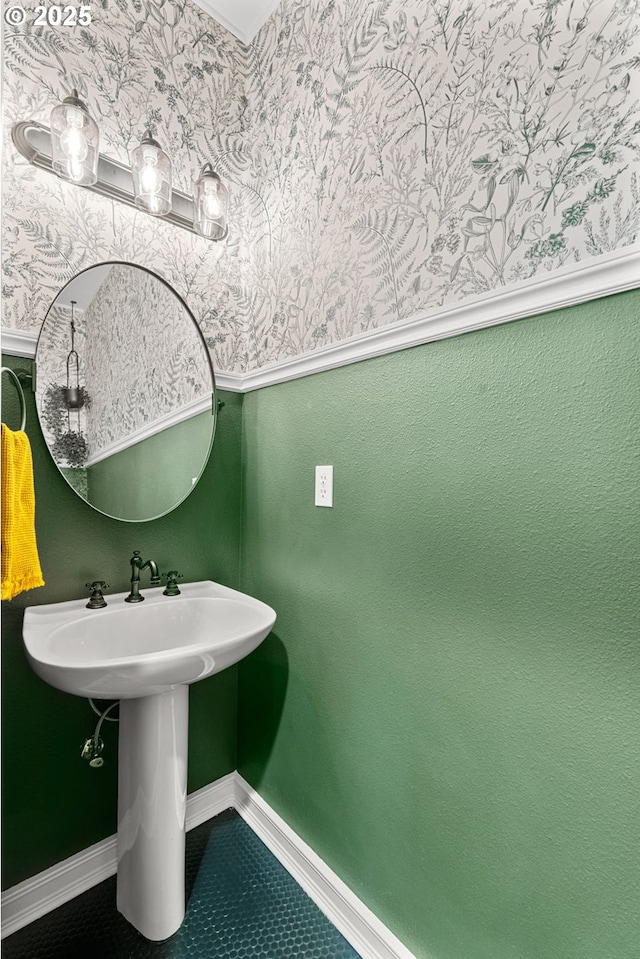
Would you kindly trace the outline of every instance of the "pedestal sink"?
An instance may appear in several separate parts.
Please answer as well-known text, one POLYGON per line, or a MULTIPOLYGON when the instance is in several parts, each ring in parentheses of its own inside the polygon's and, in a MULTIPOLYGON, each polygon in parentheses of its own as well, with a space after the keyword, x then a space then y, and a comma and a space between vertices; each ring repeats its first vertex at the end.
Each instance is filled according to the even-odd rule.
POLYGON ((182 585, 180 596, 164 596, 161 588, 144 590, 144 603, 125 604, 125 592, 107 597, 108 607, 97 610, 86 609, 86 599, 27 608, 22 632, 28 659, 34 671, 49 684, 71 694, 98 699, 121 699, 118 768, 118 854, 117 905, 120 912, 148 939, 161 941, 178 930, 185 913, 184 865, 188 711, 188 685, 226 668, 254 650, 271 631, 277 615, 269 606, 244 594, 210 581, 182 585))

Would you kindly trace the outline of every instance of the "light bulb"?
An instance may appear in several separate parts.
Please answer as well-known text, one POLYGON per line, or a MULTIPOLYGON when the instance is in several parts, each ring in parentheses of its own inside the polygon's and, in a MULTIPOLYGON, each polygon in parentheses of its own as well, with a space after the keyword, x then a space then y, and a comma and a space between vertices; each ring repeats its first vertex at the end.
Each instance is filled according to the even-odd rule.
POLYGON ((62 134, 60 138, 61 146, 66 156, 73 162, 80 163, 85 159, 88 153, 88 145, 85 137, 81 129, 76 125, 70 125, 62 134))
POLYGON ((171 164, 169 158, 147 131, 141 144, 133 152, 133 158, 132 169, 136 202, 137 207, 153 215, 160 216, 166 215, 171 209, 171 164))
POLYGON ((83 120, 81 111, 70 107, 67 111, 67 127, 60 136, 60 145, 65 155, 68 159, 67 168, 70 179, 77 181, 83 179, 84 171, 83 161, 87 158, 88 146, 86 138, 82 132, 83 120))
POLYGON ((143 194, 155 194, 160 191, 162 183, 160 173, 157 167, 157 160, 154 154, 149 154, 144 156, 144 164, 140 172, 140 189, 143 194))
POLYGON ((217 184, 208 182, 205 186, 204 196, 202 199, 202 211, 205 217, 212 219, 218 219, 222 214, 222 208, 218 194, 217 184))
POLYGON ((217 173, 213 169, 211 163, 207 163, 203 167, 194 187, 194 218, 193 223, 195 231, 202 236, 214 240, 224 239, 227 234, 226 213, 228 192, 217 173))
POLYGON ((52 152, 52 165, 55 172, 63 178, 84 185, 96 183, 98 157, 99 131, 95 122, 88 113, 86 106, 78 97, 75 89, 73 93, 51 111, 52 152))

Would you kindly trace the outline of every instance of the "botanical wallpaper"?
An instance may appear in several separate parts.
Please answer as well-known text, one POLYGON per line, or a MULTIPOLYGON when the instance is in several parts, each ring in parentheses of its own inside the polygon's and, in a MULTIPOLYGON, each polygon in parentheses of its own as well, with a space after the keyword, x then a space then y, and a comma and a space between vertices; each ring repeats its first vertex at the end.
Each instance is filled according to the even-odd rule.
POLYGON ((91 457, 95 457, 104 449, 192 402, 210 395, 212 387, 205 349, 197 329, 179 300, 157 278, 146 272, 114 264, 83 316, 86 342, 86 385, 92 400, 87 420, 87 438, 91 457))
POLYGON ((640 223, 640 3, 636 0, 367 0, 335 0, 311 4, 293 1, 274 17, 254 41, 254 81, 262 107, 259 126, 242 146, 245 161, 262 187, 265 206, 265 240, 254 240, 251 365, 293 354, 509 284, 632 243, 640 223))
POLYGON ((75 84, 102 128, 102 151, 124 159, 148 126, 171 154, 180 186, 186 189, 201 164, 210 159, 230 187, 229 239, 216 245, 65 184, 15 160, 15 150, 7 147, 4 212, 5 326, 37 330, 53 293, 80 267, 109 258, 129 259, 157 270, 186 298, 203 330, 218 370, 251 370, 329 343, 632 244, 640 225, 640 0, 284 0, 250 46, 243 45, 188 1, 104 0, 93 4, 91 27, 66 31, 25 26, 5 29, 5 129, 20 117, 47 121, 48 110, 75 84))
POLYGON ((235 225, 227 242, 211 243, 157 219, 74 186, 30 166, 16 151, 10 140, 10 127, 20 119, 32 119, 49 126, 49 111, 75 87, 101 128, 100 152, 126 163, 148 127, 173 159, 175 186, 189 193, 203 163, 217 158, 221 134, 240 137, 246 129, 245 52, 241 44, 188 0, 93 0, 90 6, 92 20, 89 27, 35 27, 30 16, 21 27, 4 26, 3 53, 4 102, 3 261, 4 327, 37 332, 51 303, 62 286, 82 268, 107 260, 125 260, 149 267, 166 279, 186 300, 208 338, 219 369, 240 369, 244 358, 244 329, 241 317, 217 318, 216 307, 221 291, 233 288, 247 270, 243 252, 245 229, 242 195, 231 192, 230 217, 235 225))

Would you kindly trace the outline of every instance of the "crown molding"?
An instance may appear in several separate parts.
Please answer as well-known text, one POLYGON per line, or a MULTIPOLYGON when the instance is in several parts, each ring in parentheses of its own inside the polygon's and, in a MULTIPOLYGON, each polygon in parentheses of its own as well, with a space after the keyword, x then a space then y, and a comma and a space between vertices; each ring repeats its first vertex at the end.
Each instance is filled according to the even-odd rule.
MULTIPOLYGON (((216 388, 227 391, 244 393, 427 343, 564 308, 640 287, 640 243, 602 256, 585 260, 561 269, 448 306, 418 314, 406 320, 357 335, 301 355, 243 373, 215 371, 216 388)), ((12 329, 2 329, 2 351, 13 355, 34 358, 37 335, 12 329)))

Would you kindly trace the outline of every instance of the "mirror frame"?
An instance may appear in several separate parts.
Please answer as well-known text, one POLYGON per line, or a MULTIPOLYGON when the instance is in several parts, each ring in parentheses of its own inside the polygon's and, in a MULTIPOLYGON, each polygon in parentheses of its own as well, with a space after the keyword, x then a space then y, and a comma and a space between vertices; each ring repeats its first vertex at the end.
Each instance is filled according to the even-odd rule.
POLYGON ((161 276, 147 267, 128 261, 114 259, 94 263, 80 270, 66 282, 50 303, 40 327, 36 344, 34 363, 34 372, 35 376, 34 389, 38 422, 45 445, 53 463, 69 488, 86 505, 107 518, 126 523, 140 523, 151 522, 166 516, 183 503, 198 485, 211 457, 217 426, 219 408, 213 363, 204 335, 193 313, 183 297, 161 276), (214 418, 208 450, 196 482, 192 483, 184 496, 163 512, 145 519, 128 519, 105 512, 83 497, 71 484, 54 458, 42 426, 37 389, 38 383, 37 360, 43 329, 47 319, 59 296, 71 282, 90 270, 107 266, 124 266, 143 271, 159 281, 178 301, 196 328, 204 353, 211 379, 211 408, 210 415, 214 418))

